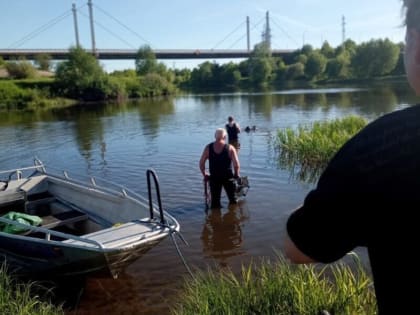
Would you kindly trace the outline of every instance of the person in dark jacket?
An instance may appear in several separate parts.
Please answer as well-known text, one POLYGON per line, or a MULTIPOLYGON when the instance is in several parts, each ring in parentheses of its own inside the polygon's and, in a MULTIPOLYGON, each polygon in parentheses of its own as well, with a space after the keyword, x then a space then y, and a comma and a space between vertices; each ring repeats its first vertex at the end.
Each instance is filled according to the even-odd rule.
MULTIPOLYGON (((284 243, 284 252, 293 263, 308 263, 315 262, 330 263, 339 259, 357 247, 367 247, 374 284, 379 314, 415 314, 419 313, 418 291, 412 287, 420 279, 420 271, 416 258, 420 233, 418 215, 420 203, 420 105, 416 105, 384 115, 370 123, 346 143, 342 147, 331 160, 321 176, 315 188, 309 192, 301 206, 291 214, 287 222, 284 243)), ((406 43, 404 51, 404 62, 408 80, 416 95, 420 96, 420 0, 402 0, 405 9, 406 43)))
POLYGON ((208 177, 210 181, 211 204, 211 208, 221 208, 221 192, 223 187, 228 197, 230 205, 237 203, 235 196, 235 179, 239 177, 240 165, 236 149, 231 145, 226 143, 226 129, 220 128, 215 131, 215 141, 205 146, 199 162, 199 167, 205 181, 208 177), (206 161, 209 160, 209 173, 206 172, 206 161))

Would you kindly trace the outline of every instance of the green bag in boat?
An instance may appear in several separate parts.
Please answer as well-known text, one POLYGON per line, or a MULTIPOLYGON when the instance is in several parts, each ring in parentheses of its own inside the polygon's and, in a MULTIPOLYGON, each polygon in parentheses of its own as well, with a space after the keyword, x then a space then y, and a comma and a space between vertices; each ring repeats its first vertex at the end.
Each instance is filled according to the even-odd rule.
MULTIPOLYGON (((34 215, 28 215, 28 214, 11 211, 6 214, 3 217, 7 219, 11 220, 24 224, 28 225, 37 226, 41 224, 43 219, 39 217, 34 215)), ((0 222, 0 231, 3 232, 7 233, 14 234, 20 233, 26 231, 27 229, 21 226, 9 224, 2 222, 0 222)))

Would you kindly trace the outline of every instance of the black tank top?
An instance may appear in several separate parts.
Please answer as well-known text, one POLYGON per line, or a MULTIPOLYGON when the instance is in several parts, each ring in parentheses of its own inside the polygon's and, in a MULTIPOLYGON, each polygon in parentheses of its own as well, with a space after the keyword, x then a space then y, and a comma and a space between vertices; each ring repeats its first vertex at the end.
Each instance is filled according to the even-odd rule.
POLYGON ((232 126, 229 126, 229 124, 226 124, 226 128, 229 140, 229 141, 238 140, 238 129, 236 123, 233 123, 232 126))
POLYGON ((209 169, 211 177, 216 178, 229 178, 233 176, 231 160, 229 156, 229 145, 226 143, 222 150, 218 155, 214 150, 214 143, 211 143, 208 145, 209 149, 209 169))

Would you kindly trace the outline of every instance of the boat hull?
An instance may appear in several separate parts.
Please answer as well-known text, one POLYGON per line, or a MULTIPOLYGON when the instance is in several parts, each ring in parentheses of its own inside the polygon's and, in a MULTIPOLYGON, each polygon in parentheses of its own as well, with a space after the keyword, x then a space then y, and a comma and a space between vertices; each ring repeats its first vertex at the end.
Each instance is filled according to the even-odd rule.
POLYGON ((5 237, 0 234, 0 261, 5 262, 13 273, 20 276, 33 276, 43 278, 68 277, 73 276, 92 274, 100 276, 111 276, 116 279, 119 273, 128 265, 138 259, 159 243, 162 239, 139 246, 127 249, 121 249, 104 251, 88 248, 83 248, 71 246, 64 246, 55 242, 32 242, 24 239, 5 237))

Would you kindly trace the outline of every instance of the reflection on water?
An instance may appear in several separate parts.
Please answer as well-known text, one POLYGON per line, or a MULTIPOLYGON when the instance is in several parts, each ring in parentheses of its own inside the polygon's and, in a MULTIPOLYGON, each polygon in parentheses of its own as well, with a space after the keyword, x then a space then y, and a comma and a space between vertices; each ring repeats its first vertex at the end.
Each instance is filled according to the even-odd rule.
POLYGON ((201 235, 201 239, 203 243, 203 251, 205 255, 213 257, 219 263, 221 267, 227 267, 227 258, 240 255, 244 252, 241 248, 243 240, 242 231, 244 224, 249 218, 245 202, 241 202, 238 204, 229 206, 227 210, 217 209, 212 209, 207 212, 201 235))
MULTIPOLYGON (((146 169, 153 168, 158 173, 163 207, 180 221, 182 234, 190 246, 181 248, 188 263, 202 269, 216 261, 218 265, 240 271, 240 265, 262 256, 276 257, 273 248, 280 248, 279 235, 284 231, 285 221, 290 211, 299 205, 313 185, 306 177, 294 178, 290 170, 279 167, 279 152, 275 151, 275 136, 278 129, 292 128, 318 121, 340 118, 347 115, 360 115, 370 120, 388 112, 414 104, 417 100, 406 83, 397 82, 389 85, 363 86, 318 90, 220 94, 134 101, 117 104, 100 104, 37 112, 0 112, 0 169, 12 169, 17 166, 29 166, 34 156, 57 169, 90 175, 122 184, 137 193, 147 196, 146 169), (233 208, 210 211, 203 216, 203 184, 198 162, 204 146, 214 140, 214 129, 225 126, 225 119, 231 114, 244 126, 256 126, 256 131, 240 133, 240 153, 241 175, 249 176, 252 186, 244 202, 233 208)), ((170 302, 176 300, 175 293, 187 273, 172 244, 169 240, 160 244, 132 265, 119 280, 101 280, 89 278, 77 314, 158 314, 169 314, 170 302)), ((222 203, 227 203, 226 195, 222 195, 222 203)))

